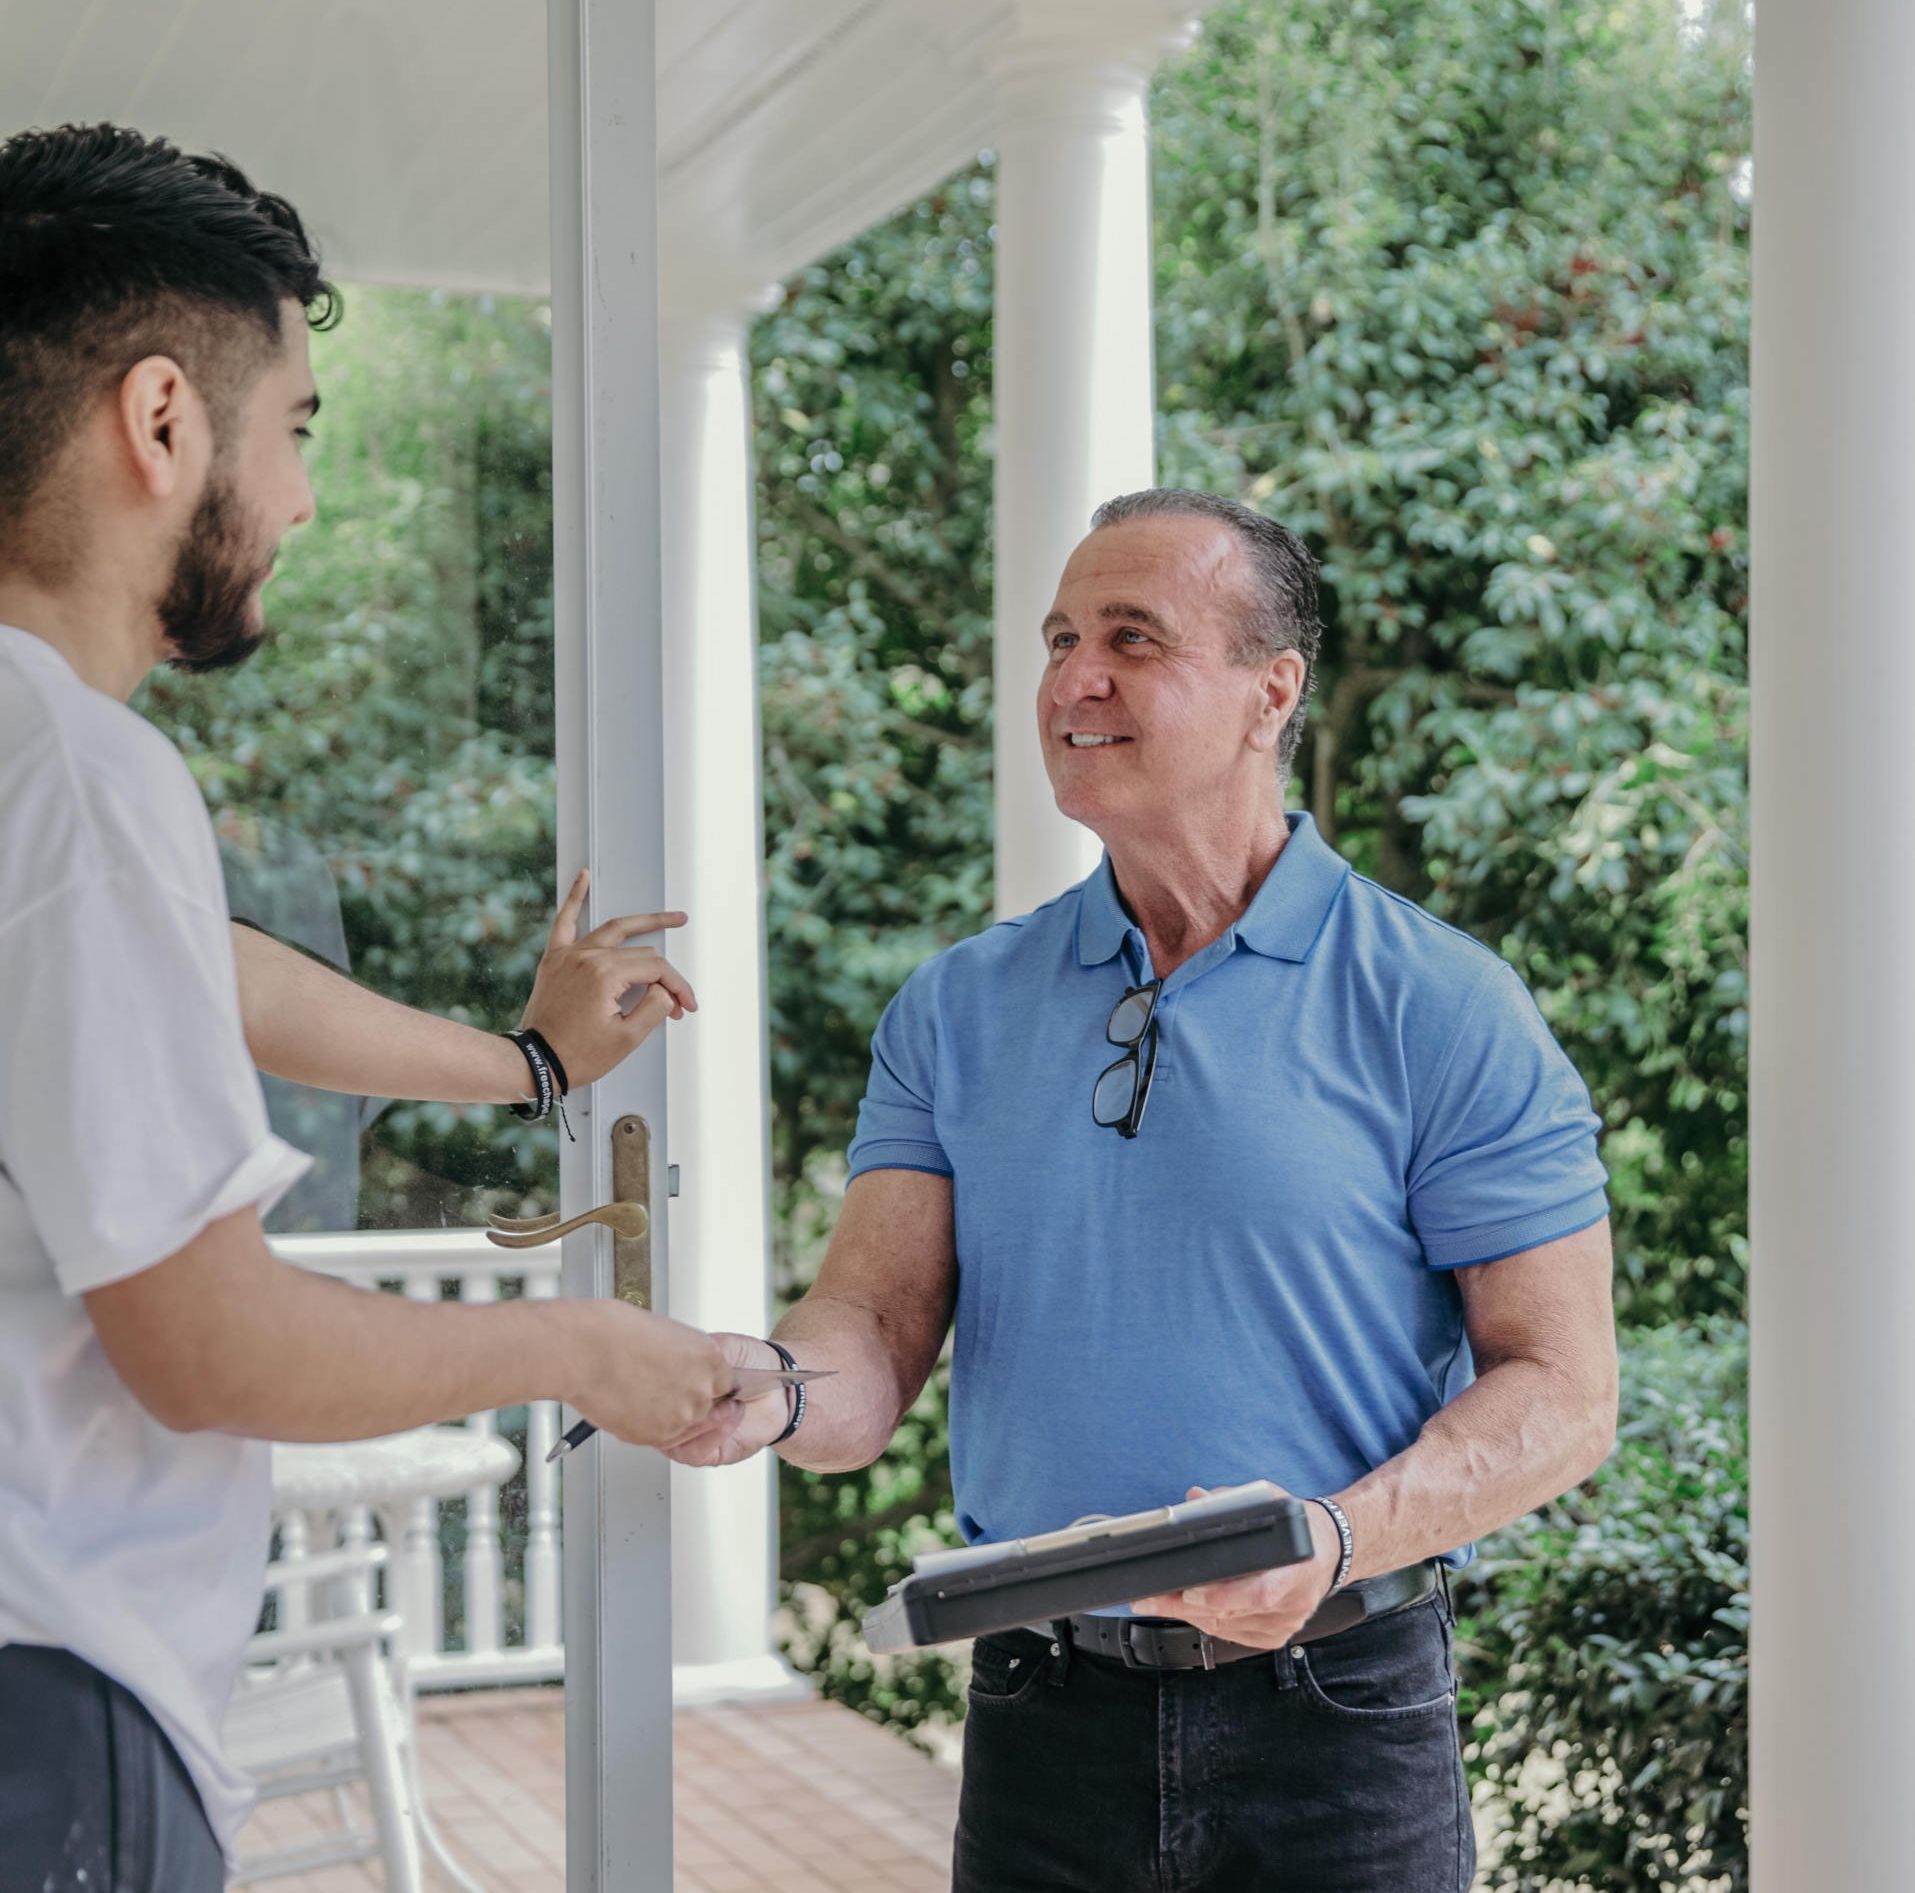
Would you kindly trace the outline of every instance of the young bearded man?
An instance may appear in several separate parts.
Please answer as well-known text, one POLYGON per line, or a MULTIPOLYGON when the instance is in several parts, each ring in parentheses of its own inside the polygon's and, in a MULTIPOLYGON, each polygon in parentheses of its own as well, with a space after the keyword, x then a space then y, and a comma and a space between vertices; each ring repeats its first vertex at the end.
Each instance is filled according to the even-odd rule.
POLYGON ((319 405, 306 340, 336 305, 295 212, 229 166, 116 127, 25 133, 0 145, 0 1892, 88 1887, 123 1893, 214 1893, 249 1790, 220 1754, 219 1718, 259 1606, 269 1529, 268 1441, 369 1436, 534 1399, 564 1399, 621 1439, 665 1445, 710 1417, 732 1382, 720 1348, 703 1334, 610 1300, 429 1307, 352 1288, 277 1262, 260 1220, 307 1162, 270 1133, 255 1068, 338 1091, 467 1102, 528 1100, 545 1045, 573 1084, 591 1083, 695 999, 658 953, 626 943, 685 916, 621 916, 580 936, 583 876, 560 911, 523 1017, 534 1048, 388 1003, 228 918, 210 820, 181 757, 126 701, 157 664, 209 672, 244 660, 265 637, 261 597, 282 537, 314 511, 299 446, 319 405))

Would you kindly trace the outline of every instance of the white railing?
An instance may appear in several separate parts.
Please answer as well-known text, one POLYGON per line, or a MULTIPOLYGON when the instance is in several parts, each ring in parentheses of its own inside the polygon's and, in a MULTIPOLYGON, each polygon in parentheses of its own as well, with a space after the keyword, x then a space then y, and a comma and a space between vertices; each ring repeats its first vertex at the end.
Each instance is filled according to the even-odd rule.
MULTIPOLYGON (((405 1621, 411 1676, 422 1690, 562 1679, 559 1467, 544 1463, 560 1426, 556 1402, 534 1402, 525 1410, 520 1469, 504 1487, 475 1488, 458 1501, 411 1500, 399 1542, 391 1546, 385 1581, 405 1621), (463 1624, 457 1647, 449 1647, 443 1545, 448 1536, 458 1548, 463 1624), (523 1513, 524 1539, 509 1546, 501 1524, 501 1503, 508 1514, 523 1513), (517 1598, 517 1622, 507 1604, 517 1598)), ((452 1296, 468 1304, 493 1302, 515 1293, 533 1301, 558 1295, 560 1251, 501 1252, 471 1230, 273 1238, 272 1247, 284 1260, 354 1283, 430 1304, 452 1296)), ((501 1415, 493 1411, 469 1415, 464 1424, 477 1433, 498 1433, 501 1415)), ((369 1535, 372 1520, 363 1514, 340 1520, 343 1538, 369 1535)))

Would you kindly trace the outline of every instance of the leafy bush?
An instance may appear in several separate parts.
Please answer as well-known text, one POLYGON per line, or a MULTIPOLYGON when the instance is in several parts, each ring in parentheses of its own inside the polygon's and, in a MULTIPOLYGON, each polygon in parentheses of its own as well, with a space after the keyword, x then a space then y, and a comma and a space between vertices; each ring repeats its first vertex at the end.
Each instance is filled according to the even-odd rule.
POLYGON ((1741 1326, 1722 1319, 1688 1331, 1671 1327, 1631 1335, 1624 1353, 1623 1412, 1618 1449, 1590 1483, 1496 1537, 1459 1583, 1459 1648, 1474 1768, 1510 1821, 1484 1884, 1531 1890, 1562 1882, 1614 1890, 1682 1886, 1700 1878, 1739 1891, 1747 1886, 1747 1736, 1749 1584, 1747 1337, 1741 1326))
POLYGON ((813 1677, 823 1694, 921 1743, 930 1730, 956 1722, 963 1714, 962 1655, 939 1648, 875 1660, 861 1642, 862 1614, 909 1572, 916 1554, 935 1545, 960 1543, 951 1504, 947 1414, 948 1370, 941 1365, 881 1458, 871 1468, 839 1476, 780 1471, 781 1555, 786 1575, 783 1648, 796 1667, 813 1677))

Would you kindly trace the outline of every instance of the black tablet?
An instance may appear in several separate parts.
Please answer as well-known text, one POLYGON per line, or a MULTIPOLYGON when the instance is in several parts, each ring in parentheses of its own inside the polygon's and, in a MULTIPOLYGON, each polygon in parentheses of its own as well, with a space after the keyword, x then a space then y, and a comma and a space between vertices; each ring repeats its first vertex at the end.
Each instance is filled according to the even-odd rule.
POLYGON ((1083 1521, 1067 1529, 1031 1538, 926 1554, 915 1560, 914 1571, 863 1619, 865 1642, 875 1654, 958 1640, 1133 1601, 1138 1598, 1307 1560, 1315 1548, 1304 1502, 1261 1482, 1139 1514, 1083 1521))

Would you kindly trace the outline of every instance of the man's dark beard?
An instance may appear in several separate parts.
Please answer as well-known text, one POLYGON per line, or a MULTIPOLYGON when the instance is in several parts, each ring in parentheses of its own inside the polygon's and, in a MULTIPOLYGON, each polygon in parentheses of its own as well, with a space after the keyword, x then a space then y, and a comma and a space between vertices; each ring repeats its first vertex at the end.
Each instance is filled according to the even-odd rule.
POLYGON ((265 632, 251 623, 251 605, 270 567, 251 557, 231 482, 216 476, 210 481, 182 539, 169 589, 159 608, 161 626, 174 651, 171 666, 197 675, 233 667, 249 658, 264 640, 265 632))

